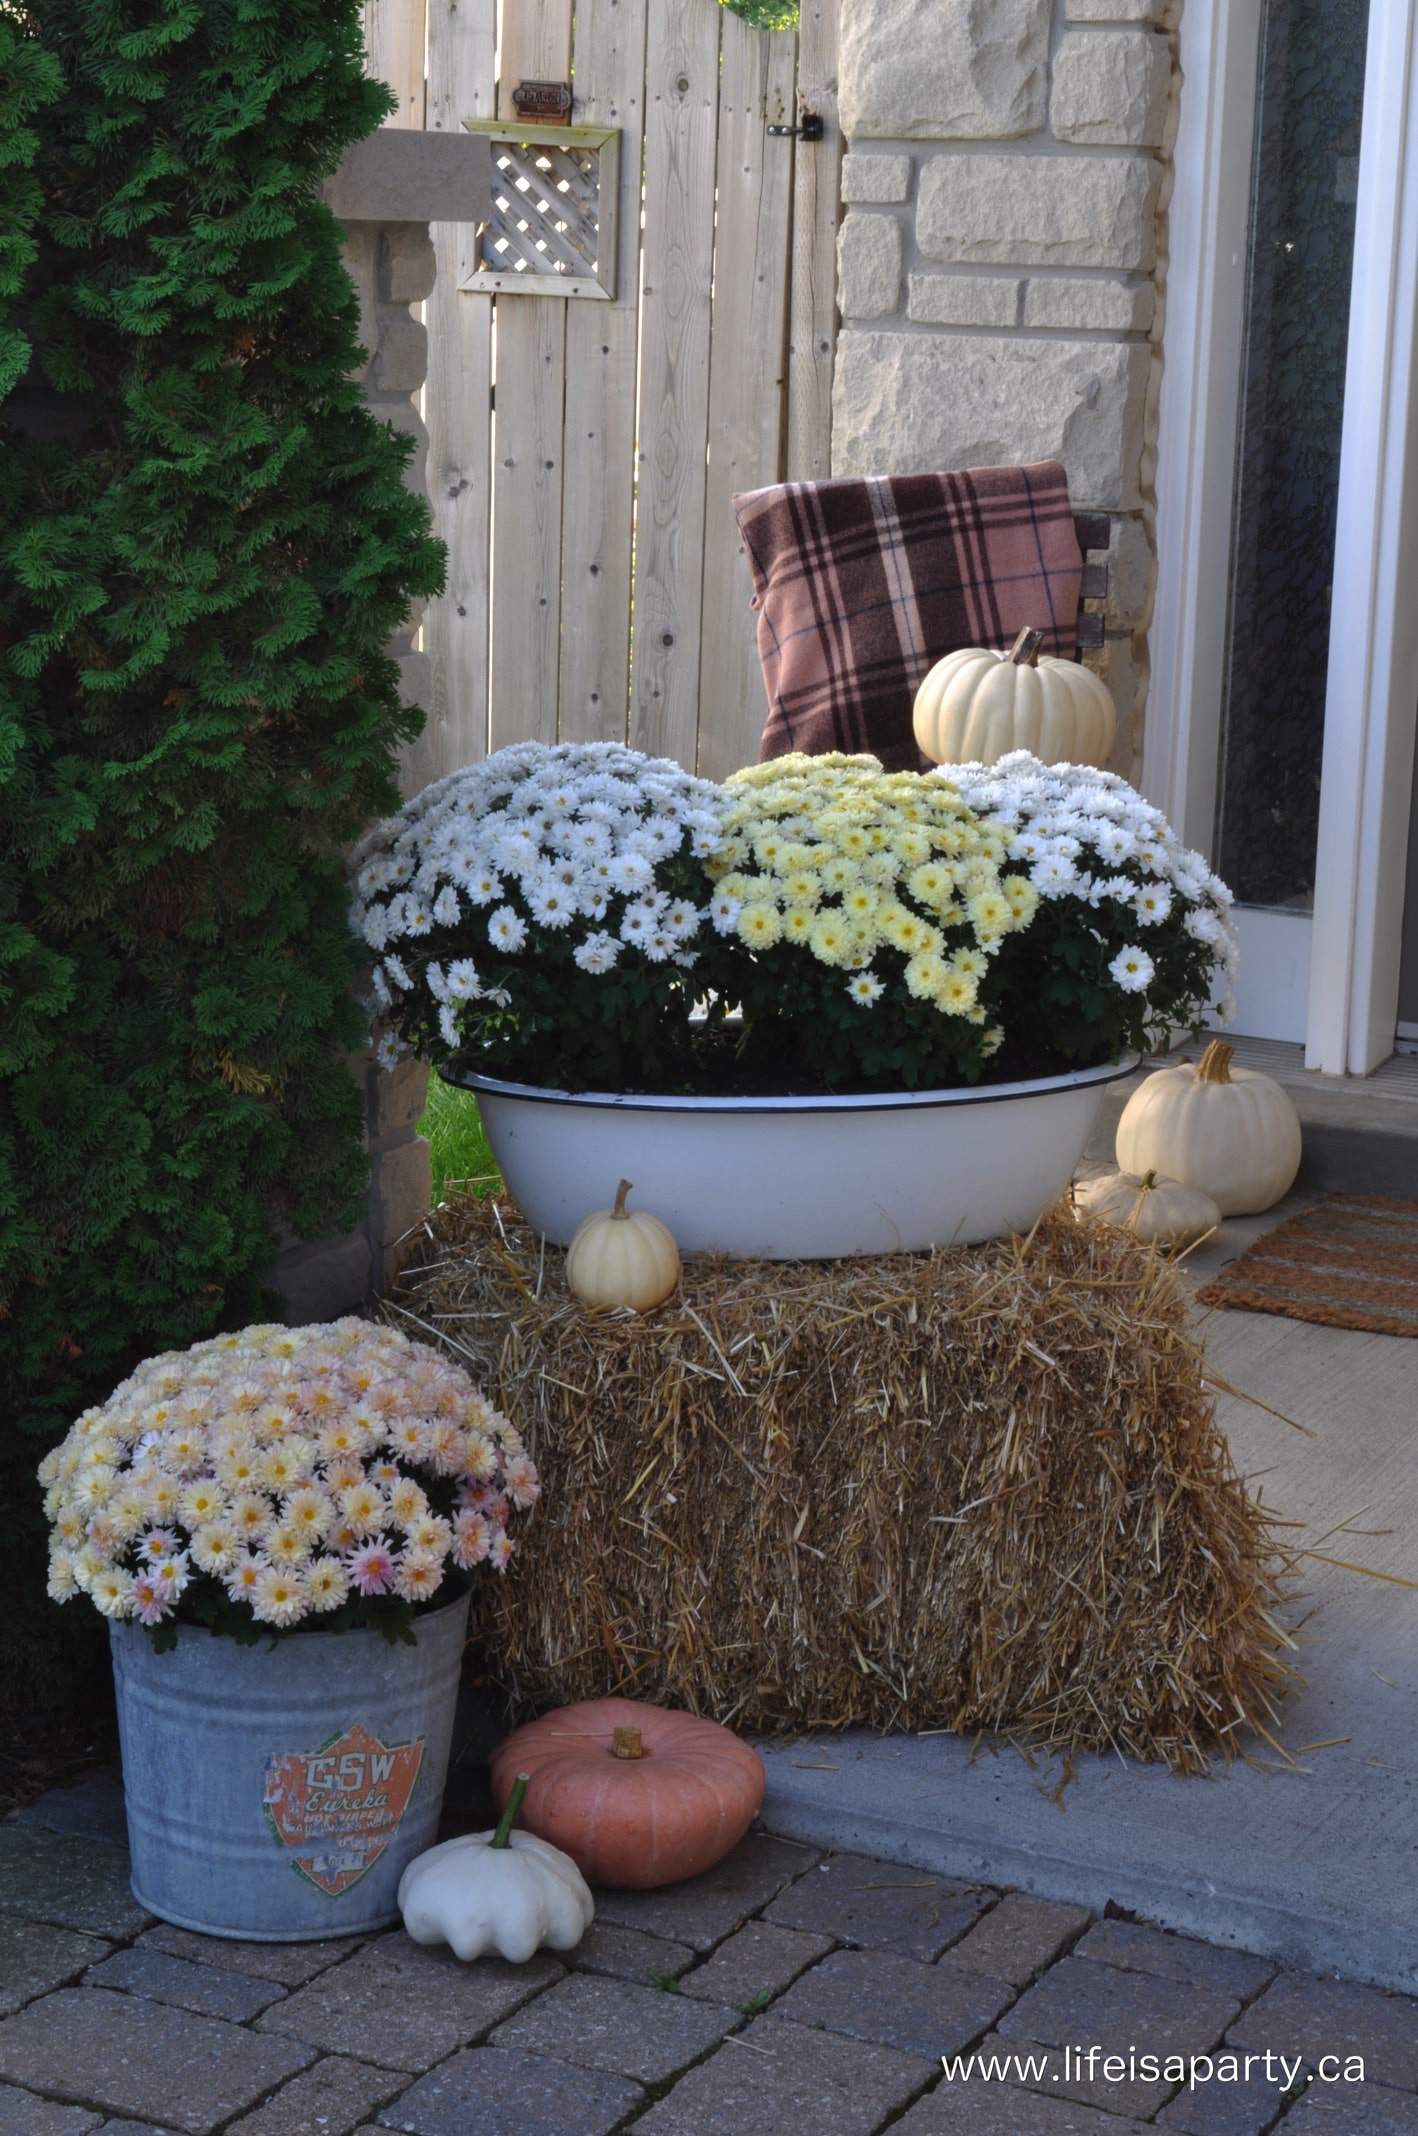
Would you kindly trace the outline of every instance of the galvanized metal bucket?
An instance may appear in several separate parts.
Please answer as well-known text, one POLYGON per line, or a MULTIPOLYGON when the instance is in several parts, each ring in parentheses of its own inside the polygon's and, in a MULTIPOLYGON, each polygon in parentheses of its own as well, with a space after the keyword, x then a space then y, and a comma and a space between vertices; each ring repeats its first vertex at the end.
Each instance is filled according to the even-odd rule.
POLYGON ((178 1629, 175 1649, 156 1654, 145 1630, 131 1623, 110 1624, 135 1897, 150 1911, 170 1923, 216 1936, 266 1941, 312 1940, 381 1928, 397 1920, 398 1879, 412 1858, 435 1843, 448 1762, 469 1599, 466 1595, 416 1621, 417 1646, 391 1645, 372 1631, 317 1632, 247 1647, 193 1626, 178 1629))

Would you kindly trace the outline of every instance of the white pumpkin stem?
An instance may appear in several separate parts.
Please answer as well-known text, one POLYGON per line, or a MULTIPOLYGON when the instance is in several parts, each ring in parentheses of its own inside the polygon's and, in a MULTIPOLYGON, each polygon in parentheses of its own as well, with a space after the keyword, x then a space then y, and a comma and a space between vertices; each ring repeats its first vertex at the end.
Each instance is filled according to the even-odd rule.
POLYGON ((1016 665, 1037 667, 1040 649, 1044 639, 1043 631, 1026 625, 1019 633, 1010 652, 1010 661, 1016 665))
POLYGON ((1150 1169, 1138 1180, 1139 1194, 1153 1190, 1157 1184, 1157 1174, 1155 1169, 1150 1169))
POLYGON ((1219 1039, 1209 1043, 1197 1067, 1196 1077, 1199 1082, 1218 1084, 1228 1084, 1232 1080, 1229 1070, 1234 1051, 1232 1046, 1219 1039))
POLYGON ((632 1189, 632 1183, 623 1179, 619 1182, 613 1207, 610 1213, 615 1220, 628 1221, 628 1212, 626 1206, 627 1198, 632 1189))
POLYGON ((612 1731, 612 1755, 618 1759, 627 1760, 636 1760, 647 1756, 641 1732, 637 1727, 617 1727, 612 1731))
POLYGON ((530 1775, 523 1773, 515 1777, 513 1786, 490 1844, 493 1849, 508 1849, 510 1842, 510 1835, 530 1783, 530 1775))

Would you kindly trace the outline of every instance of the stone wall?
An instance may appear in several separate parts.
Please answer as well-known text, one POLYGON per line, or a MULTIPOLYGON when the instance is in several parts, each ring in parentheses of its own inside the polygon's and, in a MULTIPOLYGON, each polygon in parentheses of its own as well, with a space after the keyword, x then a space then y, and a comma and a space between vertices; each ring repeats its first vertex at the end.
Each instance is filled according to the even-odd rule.
POLYGON ((1174 0, 842 0, 839 111, 846 140, 839 256, 841 326, 835 388, 832 466, 843 475, 1062 459, 1076 506, 1113 515, 1106 647, 1088 660, 1105 675, 1119 703, 1118 770, 1137 775, 1154 571, 1151 486, 1168 178, 1177 75, 1174 0))

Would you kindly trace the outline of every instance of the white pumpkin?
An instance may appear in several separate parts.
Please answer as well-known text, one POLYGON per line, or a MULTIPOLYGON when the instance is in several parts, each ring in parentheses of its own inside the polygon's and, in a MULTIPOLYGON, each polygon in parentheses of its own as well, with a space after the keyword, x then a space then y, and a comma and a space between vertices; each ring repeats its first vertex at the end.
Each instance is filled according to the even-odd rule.
POLYGON ((1214 1229, 1221 1221, 1221 1212, 1213 1198, 1200 1190, 1150 1172, 1141 1175, 1119 1172, 1082 1183, 1075 1188, 1075 1204, 1098 1221, 1132 1230, 1140 1240, 1162 1246, 1188 1246, 1214 1229))
POLYGON ((567 1252, 566 1273, 569 1289, 586 1303, 598 1306, 627 1306, 643 1312, 662 1302, 675 1289, 682 1268, 676 1241, 666 1225, 646 1211, 631 1212, 625 1207, 632 1183, 621 1180, 613 1208, 588 1215, 576 1230, 567 1252))
POLYGON ((401 1876, 397 1898, 406 1932, 414 1942, 427 1945, 445 1943, 465 1962, 492 1952, 513 1963, 526 1963, 542 1946, 564 1952, 579 1943, 594 1918, 594 1898, 574 1862, 564 1852, 532 1834, 511 1829, 525 1789, 525 1776, 519 1776, 496 1831, 462 1836, 439 1844, 414 1859, 401 1876))
POLYGON ((1302 1142, 1300 1122, 1291 1098, 1275 1080, 1258 1072, 1232 1068, 1233 1048, 1218 1039, 1209 1044, 1200 1062, 1156 1071, 1133 1093, 1122 1114, 1116 1134, 1116 1158, 1121 1170, 1139 1175, 1152 1170, 1209 1194, 1224 1216, 1255 1214, 1270 1208, 1288 1192, 1298 1172, 1302 1142))
POLYGON ((1116 731, 1116 707, 1103 681, 1077 662, 1038 655, 1043 632, 1025 629, 1008 652, 969 647, 947 655, 930 669, 916 695, 913 711, 914 734, 921 751, 935 763, 994 763, 1011 751, 1026 750, 1045 764, 1067 762, 1104 766, 1111 752, 1116 731))

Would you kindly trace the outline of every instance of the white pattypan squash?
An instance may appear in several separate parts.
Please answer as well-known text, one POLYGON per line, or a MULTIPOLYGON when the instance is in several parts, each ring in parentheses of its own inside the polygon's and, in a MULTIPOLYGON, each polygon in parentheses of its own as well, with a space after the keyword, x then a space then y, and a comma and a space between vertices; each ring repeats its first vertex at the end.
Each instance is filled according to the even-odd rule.
POLYGON ((559 1849, 529 1833, 510 1829, 524 1788, 515 1789, 496 1831, 461 1836, 433 1847, 411 1862, 399 1882, 398 1903, 407 1935, 420 1945, 447 1943, 461 1961, 492 1953, 514 1963, 526 1963, 542 1946, 564 1952, 579 1943, 594 1918, 594 1898, 573 1861, 559 1849))

